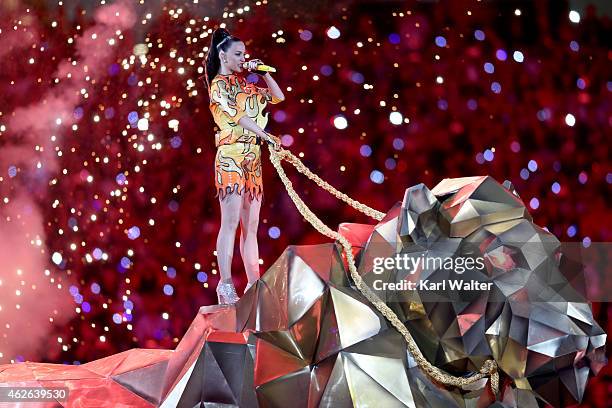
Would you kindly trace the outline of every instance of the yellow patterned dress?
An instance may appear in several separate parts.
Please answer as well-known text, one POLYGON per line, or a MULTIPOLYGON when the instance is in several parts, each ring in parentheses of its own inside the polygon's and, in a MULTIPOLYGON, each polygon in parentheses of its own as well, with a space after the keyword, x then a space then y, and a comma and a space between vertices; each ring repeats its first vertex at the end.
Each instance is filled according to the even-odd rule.
POLYGON ((248 192, 250 200, 255 198, 262 199, 263 193, 260 141, 256 134, 238 125, 239 119, 246 115, 258 124, 260 128, 265 129, 268 121, 268 113, 263 114, 267 103, 275 104, 282 101, 271 94, 270 89, 258 87, 251 83, 247 83, 245 78, 234 74, 224 75, 218 74, 212 79, 209 91, 210 107, 214 120, 220 130, 215 142, 217 149, 215 161, 215 184, 217 192, 215 196, 224 199, 227 194, 248 192))

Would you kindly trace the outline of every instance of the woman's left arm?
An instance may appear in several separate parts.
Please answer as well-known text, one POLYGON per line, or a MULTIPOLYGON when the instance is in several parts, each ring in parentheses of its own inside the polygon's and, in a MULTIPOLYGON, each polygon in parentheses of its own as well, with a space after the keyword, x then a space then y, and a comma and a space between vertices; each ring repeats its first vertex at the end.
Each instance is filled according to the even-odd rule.
POLYGON ((265 72, 267 73, 263 76, 270 90, 272 95, 279 101, 284 101, 285 97, 282 91, 275 80, 274 80, 269 72, 265 72))

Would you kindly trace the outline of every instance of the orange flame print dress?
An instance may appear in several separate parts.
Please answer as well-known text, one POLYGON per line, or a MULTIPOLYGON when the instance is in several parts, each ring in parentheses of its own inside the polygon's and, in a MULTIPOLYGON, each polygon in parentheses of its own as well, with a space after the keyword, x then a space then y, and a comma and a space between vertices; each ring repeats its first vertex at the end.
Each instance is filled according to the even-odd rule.
POLYGON ((215 142, 217 149, 215 160, 215 184, 217 192, 216 197, 220 196, 222 200, 229 194, 234 193, 241 195, 246 192, 251 200, 255 198, 262 199, 263 193, 261 157, 261 145, 258 137, 255 133, 243 128, 238 123, 241 118, 246 115, 258 124, 260 128, 265 129, 268 121, 268 113, 263 113, 267 103, 276 104, 282 100, 274 97, 269 89, 258 87, 251 83, 247 83, 246 79, 234 74, 224 75, 218 74, 211 82, 209 91, 210 107, 214 120, 220 130, 215 142))

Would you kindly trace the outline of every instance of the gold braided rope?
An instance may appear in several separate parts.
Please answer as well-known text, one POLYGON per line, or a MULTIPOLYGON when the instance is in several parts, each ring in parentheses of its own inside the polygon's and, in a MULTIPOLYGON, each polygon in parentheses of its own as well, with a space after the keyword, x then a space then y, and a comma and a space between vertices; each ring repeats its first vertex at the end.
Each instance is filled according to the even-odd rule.
POLYGON ((425 358, 408 330, 395 313, 367 286, 358 272, 355 263, 350 242, 342 235, 331 229, 318 218, 301 199, 295 191, 282 166, 281 161, 284 160, 290 163, 301 173, 305 175, 331 194, 365 214, 379 221, 383 219, 384 214, 369 207, 351 198, 337 190, 313 173, 295 156, 289 151, 281 148, 277 151, 269 143, 270 159, 294 204, 305 219, 318 231, 324 235, 339 242, 343 248, 351 276, 359 291, 382 313, 404 338, 411 354, 420 368, 426 372, 433 379, 442 384, 461 387, 474 383, 488 376, 491 378, 490 384, 494 395, 497 395, 499 387, 499 375, 496 360, 486 360, 478 372, 466 377, 459 377, 448 374, 432 364, 425 358))

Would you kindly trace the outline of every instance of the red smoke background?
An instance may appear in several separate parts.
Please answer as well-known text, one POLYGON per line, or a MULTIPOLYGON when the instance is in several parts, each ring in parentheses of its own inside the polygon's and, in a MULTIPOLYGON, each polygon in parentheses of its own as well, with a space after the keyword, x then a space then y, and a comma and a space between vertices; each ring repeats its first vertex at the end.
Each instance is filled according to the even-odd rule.
MULTIPOLYGON (((580 22, 569 21, 570 5, 565 1, 443 2, 250 2, 248 8, 219 2, 157 3, 114 2, 85 9, 72 5, 47 7, 46 2, 9 0, 0 5, 0 362, 39 361, 78 364, 135 347, 174 348, 202 304, 214 304, 217 279, 215 250, 220 214, 213 181, 214 131, 201 69, 211 30, 222 23, 245 42, 250 55, 278 68, 275 78, 286 93, 286 101, 271 107, 268 131, 282 137, 284 144, 320 176, 350 196, 382 212, 402 199, 405 188, 422 182, 431 188, 443 178, 486 175, 513 183, 539 226, 546 227, 561 240, 589 244, 611 240, 610 189, 611 66, 611 20, 591 6, 580 11, 580 22)), ((264 163, 265 196, 260 218, 259 243, 262 274, 288 245, 327 242, 298 214, 269 162, 264 163)), ((295 188, 312 208, 332 229, 342 222, 371 222, 288 168, 295 188)), ((609 365, 589 383, 583 406, 606 406, 611 392, 609 365)), ((593 304, 598 322, 612 333, 609 303, 593 304)), ((232 272, 240 294, 246 280, 237 248, 232 272)))

